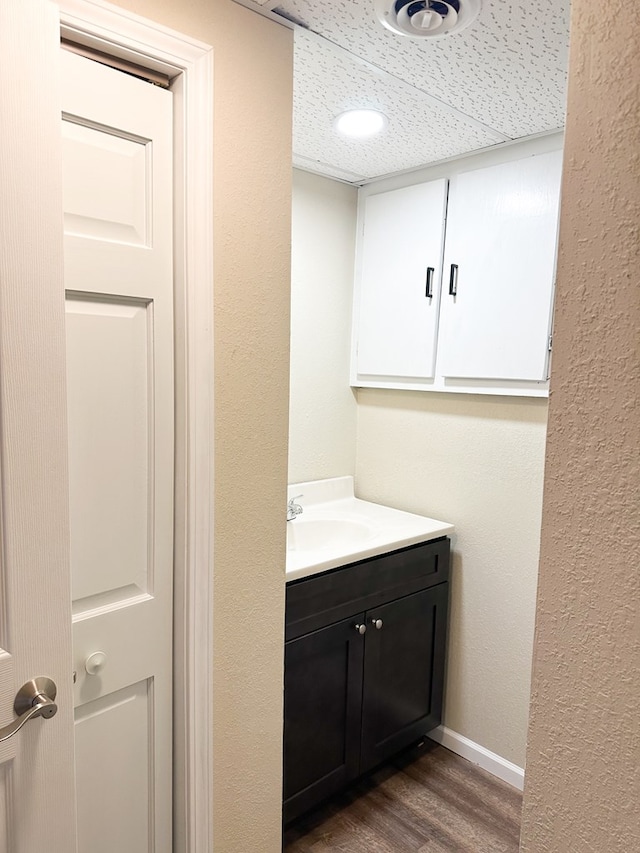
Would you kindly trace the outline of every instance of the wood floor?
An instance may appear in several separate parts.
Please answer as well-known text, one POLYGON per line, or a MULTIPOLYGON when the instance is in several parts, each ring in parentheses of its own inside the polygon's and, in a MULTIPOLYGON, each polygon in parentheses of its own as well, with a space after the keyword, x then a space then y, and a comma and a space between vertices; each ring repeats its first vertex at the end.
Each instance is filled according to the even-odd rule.
POLYGON ((423 746, 404 755, 310 813, 300 818, 284 832, 284 853, 430 853, 518 853, 522 793, 430 740, 423 746))

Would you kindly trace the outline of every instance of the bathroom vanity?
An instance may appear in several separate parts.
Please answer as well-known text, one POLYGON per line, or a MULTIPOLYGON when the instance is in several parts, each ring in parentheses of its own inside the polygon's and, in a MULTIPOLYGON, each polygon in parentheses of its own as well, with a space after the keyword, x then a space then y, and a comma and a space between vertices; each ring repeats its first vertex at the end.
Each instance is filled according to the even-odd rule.
MULTIPOLYGON (((294 526, 288 536, 288 576, 295 575, 286 586, 284 756, 284 821, 291 820, 430 731, 440 723, 443 691, 449 592, 449 562, 451 525, 355 499, 351 477, 321 482, 351 490, 351 495, 327 501, 310 499, 306 510, 308 530, 325 531, 325 545, 315 533, 296 535, 294 526), (303 571, 302 540, 307 546, 307 572, 303 571), (332 518, 336 523, 336 537, 330 536, 332 518), (340 548, 351 556, 335 556, 340 548)), ((313 484, 299 484, 291 489, 297 494, 313 493, 313 484)), ((304 515, 288 523, 295 526, 304 515)))

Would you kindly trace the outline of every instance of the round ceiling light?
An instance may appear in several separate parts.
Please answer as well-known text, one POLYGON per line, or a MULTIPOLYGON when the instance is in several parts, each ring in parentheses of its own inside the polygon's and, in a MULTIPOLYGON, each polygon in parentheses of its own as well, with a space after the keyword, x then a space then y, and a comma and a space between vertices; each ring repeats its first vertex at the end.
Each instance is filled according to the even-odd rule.
POLYGON ((481 0, 374 0, 376 17, 386 28, 397 34, 413 38, 441 38, 463 30, 476 19, 480 11, 481 0))
POLYGON ((344 112, 336 117, 334 121, 334 127, 339 134, 346 137, 356 139, 365 139, 375 135, 386 128, 388 121, 385 115, 376 110, 370 109, 355 109, 344 112))

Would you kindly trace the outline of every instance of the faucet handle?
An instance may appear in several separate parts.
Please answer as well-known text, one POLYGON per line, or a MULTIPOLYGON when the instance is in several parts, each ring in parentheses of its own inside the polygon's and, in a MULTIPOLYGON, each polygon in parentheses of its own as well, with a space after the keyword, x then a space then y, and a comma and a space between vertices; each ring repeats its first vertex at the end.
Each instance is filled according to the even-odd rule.
POLYGON ((300 498, 304 496, 302 494, 294 497, 290 498, 287 504, 287 512, 286 517, 287 521, 291 521, 303 512, 303 507, 295 502, 300 498))

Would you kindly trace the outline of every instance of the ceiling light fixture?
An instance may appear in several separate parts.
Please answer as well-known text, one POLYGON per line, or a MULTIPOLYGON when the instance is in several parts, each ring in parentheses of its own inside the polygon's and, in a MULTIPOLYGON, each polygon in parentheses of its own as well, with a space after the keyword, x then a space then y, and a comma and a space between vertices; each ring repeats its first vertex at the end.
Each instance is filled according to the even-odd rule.
POLYGON ((388 121, 386 116, 377 110, 369 109, 354 109, 342 113, 335 118, 334 122, 334 126, 337 132, 341 135, 349 138, 360 139, 366 139, 379 133, 387 127, 388 121))
POLYGON ((428 38, 435 39, 442 38, 465 29, 479 14, 482 0, 374 0, 375 13, 379 21, 388 29, 397 34, 413 38, 428 38))

